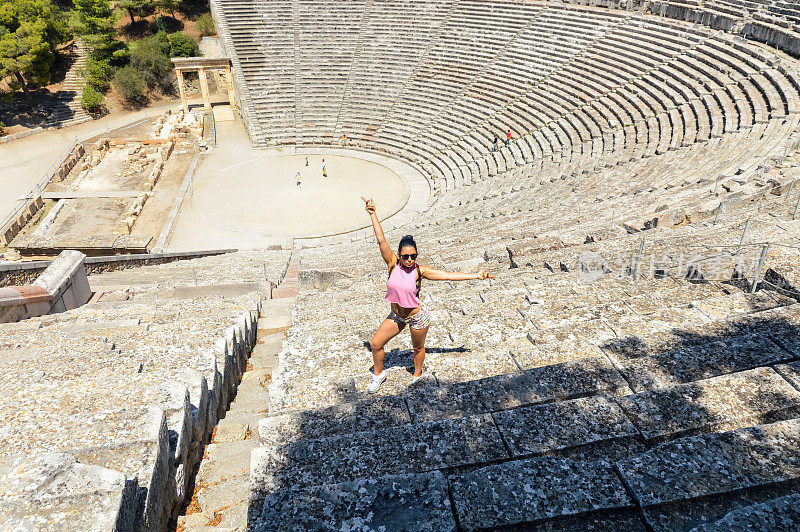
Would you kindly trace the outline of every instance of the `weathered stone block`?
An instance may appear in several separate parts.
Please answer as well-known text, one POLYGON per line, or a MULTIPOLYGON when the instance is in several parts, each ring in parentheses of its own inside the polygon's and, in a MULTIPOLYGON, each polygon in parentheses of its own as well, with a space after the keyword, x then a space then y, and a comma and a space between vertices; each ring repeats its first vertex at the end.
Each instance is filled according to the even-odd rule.
POLYGON ((446 483, 442 473, 435 472, 419 475, 389 476, 373 479, 334 484, 299 490, 284 490, 267 496, 253 529, 257 531, 338 530, 357 528, 367 530, 411 530, 437 532, 455 531, 456 527, 447 493, 446 483))
POLYGON ((251 485, 254 490, 268 492, 284 489, 412 472, 419 473, 452 467, 483 463, 508 457, 496 428, 489 415, 408 425, 315 440, 304 440, 283 446, 262 447, 253 451, 251 463, 251 485))
POLYGON ((303 439, 315 439, 377 429, 411 422, 411 418, 402 397, 390 396, 355 402, 350 402, 321 409, 304 411, 267 417, 258 423, 259 437, 265 445, 280 445, 303 439))
POLYGON ((699 433, 724 430, 795 417, 800 413, 800 394, 771 368, 757 368, 749 371, 715 377, 683 385, 621 397, 616 400, 648 441, 662 441, 699 433))
POLYGON ((721 518, 744 504, 753 504, 797 490, 800 482, 800 420, 792 420, 722 433, 696 436, 662 444, 646 453, 618 462, 617 468, 643 509, 648 523, 656 530, 686 530, 721 518))
POLYGON ((79 252, 70 250, 62 252, 32 284, 42 287, 48 291, 53 298, 52 311, 56 312, 76 308, 86 303, 91 296, 91 290, 89 286, 84 265, 85 255, 79 252))
POLYGON ((792 359, 792 355, 767 338, 755 335, 743 335, 722 340, 696 344, 691 347, 656 353, 651 356, 634 359, 620 364, 620 369, 636 392, 651 389, 661 388, 729 373, 751 369, 756 367, 792 359))
POLYGON ((606 358, 597 357, 536 368, 516 375, 504 375, 460 383, 454 383, 438 388, 422 388, 418 390, 409 390, 406 400, 414 421, 428 421, 434 419, 459 417, 514 408, 527 405, 535 405, 559 399, 567 399, 592 394, 625 395, 631 392, 625 381, 606 358))
POLYGON ((550 530, 646 530, 638 517, 633 503, 611 465, 603 461, 587 463, 561 458, 542 457, 486 467, 464 475, 453 477, 450 482, 452 497, 460 525, 466 530, 481 530, 515 526, 532 525, 537 529, 550 530))
POLYGON ((512 456, 521 457, 550 454, 583 460, 592 460, 600 458, 618 459, 644 450, 638 431, 625 415, 619 406, 605 397, 590 397, 498 412, 493 415, 512 456))
POLYGON ((94 530, 133 530, 138 503, 136 481, 119 472, 96 466, 77 463, 72 455, 59 453, 46 453, 31 457, 20 458, 0 468, 0 524, 4 530, 31 530, 54 529, 69 531, 94 530))
POLYGON ((733 530, 793 530, 800 522, 800 494, 793 494, 763 502, 732 511, 719 520, 696 527, 695 532, 727 532, 733 530))

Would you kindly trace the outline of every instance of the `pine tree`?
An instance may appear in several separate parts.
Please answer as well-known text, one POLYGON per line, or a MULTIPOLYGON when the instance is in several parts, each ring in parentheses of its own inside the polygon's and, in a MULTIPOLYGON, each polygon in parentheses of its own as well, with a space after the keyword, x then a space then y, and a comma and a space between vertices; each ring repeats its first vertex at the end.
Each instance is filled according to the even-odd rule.
POLYGON ((108 0, 74 0, 74 10, 70 22, 76 36, 80 37, 91 50, 91 55, 96 59, 106 58, 118 47, 115 40, 116 32, 114 27, 115 19, 113 10, 108 0))
POLYGON ((116 3, 120 8, 124 9, 129 13, 132 25, 135 21, 134 14, 141 16, 145 13, 152 11, 153 5, 153 0, 120 0, 116 3))
POLYGON ((69 32, 58 11, 49 0, 0 0, 0 78, 13 77, 12 87, 22 89, 28 102, 32 107, 31 88, 47 84, 50 78, 50 69, 55 58, 56 46, 68 38, 69 32))

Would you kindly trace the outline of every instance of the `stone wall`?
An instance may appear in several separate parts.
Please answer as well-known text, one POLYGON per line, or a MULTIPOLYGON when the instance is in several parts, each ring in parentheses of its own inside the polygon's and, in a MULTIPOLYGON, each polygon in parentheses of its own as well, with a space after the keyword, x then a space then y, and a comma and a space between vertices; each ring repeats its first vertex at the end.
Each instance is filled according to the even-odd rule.
POLYGON ((25 319, 51 313, 64 312, 84 305, 92 297, 84 265, 85 255, 77 251, 69 250, 61 253, 32 283, 12 287, 0 288, 0 323, 16 322, 25 319))
POLYGON ((9 221, 2 227, 0 227, 0 245, 7 246, 25 225, 36 213, 43 205, 43 198, 39 195, 28 201, 25 208, 20 211, 9 221))
MULTIPOLYGON (((143 254, 95 257, 88 257, 83 261, 88 275, 139 267, 149 265, 163 264, 179 260, 185 260, 233 252, 234 250, 215 250, 211 251, 166 253, 156 254, 143 254)), ((37 261, 21 263, 0 263, 0 287, 30 284, 50 265, 52 261, 37 261)))

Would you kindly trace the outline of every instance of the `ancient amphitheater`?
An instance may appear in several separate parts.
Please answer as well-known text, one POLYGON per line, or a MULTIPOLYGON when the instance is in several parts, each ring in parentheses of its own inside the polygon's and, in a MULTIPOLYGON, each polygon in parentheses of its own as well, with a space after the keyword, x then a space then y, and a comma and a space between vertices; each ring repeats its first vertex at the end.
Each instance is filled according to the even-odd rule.
POLYGON ((800 526, 800 37, 800 4, 782 0, 715 0, 556 2, 527 0, 212 0, 212 10, 233 69, 241 117, 253 147, 290 154, 351 154, 394 162, 408 171, 402 205, 382 213, 391 245, 410 232, 420 245, 421 263, 448 270, 494 272, 493 281, 423 283, 423 295, 433 318, 423 379, 411 384, 412 351, 405 332, 387 346, 387 380, 376 395, 367 394, 372 360, 367 343, 387 310, 382 298, 386 274, 366 214, 359 229, 282 241, 269 249, 169 256, 171 262, 110 271, 74 252, 66 252, 46 269, 17 270, 5 290, 30 306, 82 296, 89 304, 0 326, 3 392, 0 396, 0 529, 116 530, 212 527, 261 530, 797 530, 800 526))

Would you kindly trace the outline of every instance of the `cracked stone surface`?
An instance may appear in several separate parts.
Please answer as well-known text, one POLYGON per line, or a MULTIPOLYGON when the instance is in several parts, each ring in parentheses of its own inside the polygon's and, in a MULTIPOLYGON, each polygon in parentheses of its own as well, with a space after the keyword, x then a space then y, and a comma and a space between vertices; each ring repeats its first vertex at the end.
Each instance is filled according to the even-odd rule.
POLYGON ((508 457, 494 423, 489 415, 453 420, 446 420, 395 427, 315 440, 303 440, 282 446, 261 447, 252 453, 251 482, 253 489, 268 492, 297 487, 303 487, 347 480, 411 472, 418 473, 485 462, 508 457))
POLYGON ((629 530, 645 530, 644 526, 637 517, 631 500, 609 462, 599 461, 584 463, 562 458, 543 457, 505 463, 483 468, 467 474, 451 478, 450 483, 454 502, 462 527, 467 530, 475 530, 514 525, 533 524, 558 517, 566 518, 563 522, 566 529, 601 530, 606 526, 629 530), (613 520, 603 521, 612 510, 615 514, 613 520))
POLYGON ((322 530, 416 530, 423 532, 455 531, 456 527, 447 493, 446 480, 440 472, 417 475, 388 476, 293 490, 284 490, 266 496, 259 519, 253 530, 259 531, 322 530))

